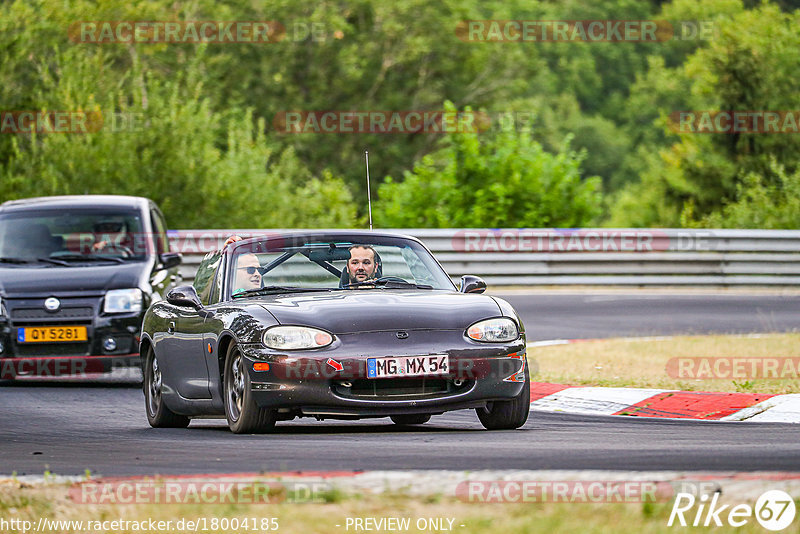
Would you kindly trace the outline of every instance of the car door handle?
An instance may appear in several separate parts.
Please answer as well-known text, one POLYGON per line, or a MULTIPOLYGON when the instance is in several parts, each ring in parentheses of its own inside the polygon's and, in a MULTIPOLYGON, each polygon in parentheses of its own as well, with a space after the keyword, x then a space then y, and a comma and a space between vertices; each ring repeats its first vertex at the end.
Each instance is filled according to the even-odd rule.
POLYGON ((175 330, 175 322, 170 320, 168 328, 168 333, 170 334, 174 334, 175 330))

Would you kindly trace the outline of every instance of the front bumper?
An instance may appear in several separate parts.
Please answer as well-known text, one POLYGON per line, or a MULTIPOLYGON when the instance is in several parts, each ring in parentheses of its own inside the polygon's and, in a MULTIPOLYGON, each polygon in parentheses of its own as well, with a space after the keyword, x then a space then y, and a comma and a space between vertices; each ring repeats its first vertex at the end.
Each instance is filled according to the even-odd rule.
POLYGON ((142 313, 137 313, 68 320, 17 320, 0 317, 0 379, 12 379, 25 376, 52 377, 90 375, 110 372, 117 368, 139 367, 140 363, 138 348, 142 313), (19 343, 18 338, 18 328, 30 327, 70 326, 73 325, 86 326, 88 341, 59 343, 19 343), (106 342, 109 338, 114 340, 114 347, 110 349, 106 342))
POLYGON ((531 378, 523 373, 525 356, 525 337, 508 344, 481 344, 467 340, 460 332, 414 332, 414 343, 398 343, 393 333, 376 332, 343 336, 328 349, 279 354, 257 345, 242 347, 254 399, 260 407, 276 409, 281 413, 333 417, 378 417, 402 414, 435 414, 457 409, 482 407, 491 401, 511 399, 521 393, 524 380, 531 378), (448 355, 449 371, 446 375, 413 377, 367 378, 367 358, 387 356, 419 356, 431 354, 448 355), (255 363, 269 365, 269 370, 254 371, 255 363))

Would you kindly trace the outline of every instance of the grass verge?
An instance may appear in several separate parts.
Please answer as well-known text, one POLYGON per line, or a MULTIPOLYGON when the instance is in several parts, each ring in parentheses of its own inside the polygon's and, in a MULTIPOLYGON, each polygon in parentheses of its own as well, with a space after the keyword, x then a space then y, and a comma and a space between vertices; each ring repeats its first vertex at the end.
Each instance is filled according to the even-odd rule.
POLYGON ((532 370, 537 370, 532 377, 534 381, 593 386, 654 388, 699 391, 739 392, 783 394, 800 392, 799 368, 800 358, 800 333, 784 334, 681 336, 658 338, 593 340, 567 344, 528 348, 528 357, 532 370), (793 358, 788 365, 784 359, 779 362, 778 375, 788 378, 763 378, 763 372, 752 373, 752 368, 761 369, 763 362, 746 361, 737 369, 734 362, 741 358, 754 359, 793 358), (695 361, 683 368, 692 373, 681 373, 676 361, 672 362, 672 373, 668 372, 667 366, 670 359, 705 358, 710 367, 703 367, 701 361, 695 361), (709 358, 725 358, 731 363, 730 367, 723 365, 718 368, 726 378, 707 378, 709 369, 713 376, 715 362, 709 358))
MULTIPOLYGON (((621 504, 551 503, 473 504, 442 496, 411 496, 402 494, 354 495, 339 493, 333 501, 319 504, 215 505, 202 504, 113 504, 95 505, 77 504, 71 501, 65 484, 26 485, 8 482, 0 483, 0 518, 30 521, 35 525, 42 517, 56 521, 83 521, 82 527, 87 527, 87 521, 172 521, 170 532, 178 532, 176 521, 206 521, 197 530, 204 532, 276 532, 301 534, 363 532, 348 524, 348 519, 408 518, 410 527, 402 532, 452 532, 460 534, 581 532, 586 533, 614 533, 625 532, 648 533, 674 532, 676 527, 666 526, 672 506, 670 502, 621 504), (241 528, 242 520, 254 520, 260 525, 264 518, 271 527, 267 529, 241 528), (449 528, 418 528, 419 524, 430 527, 429 519, 439 520, 449 528), (240 528, 231 528, 236 520, 240 528), (219 526, 213 528, 214 519, 219 526)), ((735 530, 742 533, 764 532, 752 518, 746 526, 735 530)), ((144 530, 130 526, 114 529, 115 534, 140 533, 144 530)), ((66 525, 62 528, 49 528, 43 532, 79 532, 74 528, 66 525)), ((378 532, 393 531, 372 529, 378 532)))

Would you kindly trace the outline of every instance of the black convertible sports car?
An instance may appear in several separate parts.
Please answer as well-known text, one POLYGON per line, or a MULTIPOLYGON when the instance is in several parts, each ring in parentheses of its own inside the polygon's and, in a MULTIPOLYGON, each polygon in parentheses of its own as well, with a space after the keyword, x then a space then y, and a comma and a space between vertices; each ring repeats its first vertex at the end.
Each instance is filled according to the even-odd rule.
POLYGON ((264 432, 273 428, 276 421, 305 416, 342 419, 389 417, 398 425, 423 424, 433 415, 457 409, 474 409, 486 429, 515 429, 527 421, 530 399, 524 328, 514 309, 504 300, 484 295, 485 283, 477 277, 464 276, 458 289, 423 244, 413 237, 373 232, 336 231, 279 234, 235 242, 221 251, 209 253, 200 264, 193 286, 178 287, 146 311, 141 338, 145 401, 148 420, 153 427, 186 427, 193 416, 224 416, 234 433, 264 432))

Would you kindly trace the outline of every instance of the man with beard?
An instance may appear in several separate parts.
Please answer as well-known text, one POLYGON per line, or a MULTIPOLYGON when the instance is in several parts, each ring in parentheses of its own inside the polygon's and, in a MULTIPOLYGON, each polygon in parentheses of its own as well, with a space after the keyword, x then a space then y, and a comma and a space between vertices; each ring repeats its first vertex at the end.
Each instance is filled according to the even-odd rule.
POLYGON ((349 279, 349 284, 362 282, 376 278, 376 272, 380 263, 375 250, 372 246, 366 245, 354 245, 349 248, 350 256, 346 267, 349 279))

